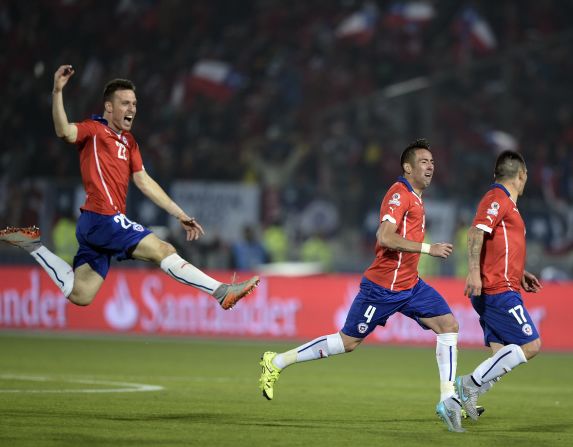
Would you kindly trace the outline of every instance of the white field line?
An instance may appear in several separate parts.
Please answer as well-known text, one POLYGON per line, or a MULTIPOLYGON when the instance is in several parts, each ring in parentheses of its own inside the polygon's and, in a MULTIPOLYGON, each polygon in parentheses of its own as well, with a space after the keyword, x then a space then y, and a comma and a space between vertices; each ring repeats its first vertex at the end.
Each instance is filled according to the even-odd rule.
POLYGON ((98 393, 117 393, 140 392, 159 391, 163 389, 163 386, 125 382, 107 381, 87 379, 54 378, 46 376, 34 376, 11 374, 0 374, 0 380, 15 380, 35 382, 59 382, 89 385, 101 385, 113 387, 114 388, 92 388, 48 389, 0 389, 0 393, 15 393, 38 394, 85 393, 95 394, 98 393))

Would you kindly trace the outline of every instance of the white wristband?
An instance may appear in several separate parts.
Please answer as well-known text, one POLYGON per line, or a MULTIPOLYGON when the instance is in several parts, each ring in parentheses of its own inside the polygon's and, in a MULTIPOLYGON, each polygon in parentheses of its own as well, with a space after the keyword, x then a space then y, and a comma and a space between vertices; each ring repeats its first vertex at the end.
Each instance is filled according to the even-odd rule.
POLYGON ((422 243, 420 252, 425 254, 429 254, 430 252, 431 245, 427 243, 422 243))

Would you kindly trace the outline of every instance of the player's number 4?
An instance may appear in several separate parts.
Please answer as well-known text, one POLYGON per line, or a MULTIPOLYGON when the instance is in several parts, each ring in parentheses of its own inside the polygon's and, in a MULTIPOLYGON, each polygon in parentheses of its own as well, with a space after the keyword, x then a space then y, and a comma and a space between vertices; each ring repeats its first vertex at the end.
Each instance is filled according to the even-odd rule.
POLYGON ((370 305, 367 309, 364 315, 367 318, 366 323, 370 323, 371 320, 374 315, 375 311, 376 311, 376 307, 370 305))
POLYGON ((527 322, 522 305, 518 305, 508 310, 510 311, 507 311, 512 314, 516 319, 519 325, 521 325, 527 322))

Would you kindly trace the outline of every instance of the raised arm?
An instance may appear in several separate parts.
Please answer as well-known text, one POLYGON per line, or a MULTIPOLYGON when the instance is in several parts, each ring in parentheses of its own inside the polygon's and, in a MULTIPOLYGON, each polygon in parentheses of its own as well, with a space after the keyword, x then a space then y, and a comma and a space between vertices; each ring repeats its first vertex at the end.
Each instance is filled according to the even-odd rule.
POLYGON ((472 226, 468 231, 467 241, 468 257, 468 274, 465 285, 464 294, 469 297, 481 295, 482 286, 480 260, 484 237, 484 231, 474 226, 472 226))
POLYGON ((187 241, 198 239, 204 232, 202 227, 195 219, 188 216, 168 195, 159 184, 146 173, 147 172, 143 170, 133 173, 133 179, 134 183, 141 191, 145 195, 157 205, 173 216, 177 218, 186 232, 186 237, 187 241))
POLYGON ((412 241, 401 236, 396 232, 397 228, 397 225, 389 221, 383 221, 380 225, 377 231, 377 242, 383 247, 398 251, 418 253, 425 253, 435 257, 447 258, 453 252, 453 245, 448 243, 441 243, 429 244, 412 241))
POLYGON ((73 69, 71 65, 63 65, 58 68, 54 75, 54 83, 52 95, 52 114, 56 135, 69 143, 75 143, 77 138, 77 128, 74 124, 70 124, 68 121, 63 102, 63 89, 66 84, 75 71, 73 69))

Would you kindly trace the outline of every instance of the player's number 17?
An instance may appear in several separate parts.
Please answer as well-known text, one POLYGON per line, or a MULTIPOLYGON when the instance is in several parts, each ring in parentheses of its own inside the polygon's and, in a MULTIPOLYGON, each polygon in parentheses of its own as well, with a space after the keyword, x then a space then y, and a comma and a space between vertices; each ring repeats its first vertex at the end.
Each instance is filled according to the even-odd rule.
POLYGON ((518 305, 508 310, 510 311, 507 311, 512 314, 516 319, 519 325, 521 325, 527 322, 527 320, 524 314, 524 310, 522 305, 518 305))

